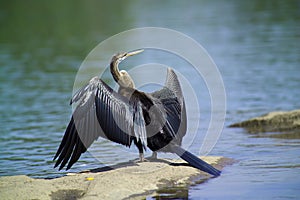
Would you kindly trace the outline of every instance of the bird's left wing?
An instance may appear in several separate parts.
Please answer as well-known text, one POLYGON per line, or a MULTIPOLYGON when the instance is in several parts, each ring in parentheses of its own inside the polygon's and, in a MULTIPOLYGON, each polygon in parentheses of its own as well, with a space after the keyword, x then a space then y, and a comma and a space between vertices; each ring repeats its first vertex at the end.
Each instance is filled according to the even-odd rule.
POLYGON ((77 104, 70 121, 54 159, 58 158, 55 167, 60 165, 59 169, 62 169, 68 162, 67 169, 68 169, 79 159, 80 155, 86 151, 96 139, 100 136, 123 145, 130 146, 132 141, 131 138, 134 128, 134 106, 124 97, 117 93, 101 80, 97 77, 93 77, 88 84, 75 93, 75 94, 71 100, 70 104, 77 104))
POLYGON ((180 83, 176 74, 171 68, 168 67, 166 80, 165 85, 162 89, 151 93, 151 95, 161 101, 165 110, 166 114, 166 127, 169 131, 172 136, 177 139, 176 143, 181 144, 182 137, 186 134, 187 124, 185 102, 181 88, 180 83))

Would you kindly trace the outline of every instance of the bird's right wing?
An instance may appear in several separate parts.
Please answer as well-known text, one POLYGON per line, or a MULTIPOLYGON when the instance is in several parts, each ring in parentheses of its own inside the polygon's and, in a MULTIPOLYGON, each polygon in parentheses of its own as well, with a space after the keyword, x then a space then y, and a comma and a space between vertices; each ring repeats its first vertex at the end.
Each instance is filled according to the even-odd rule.
POLYGON ((93 77, 87 85, 79 90, 73 97, 70 104, 77 104, 69 124, 65 132, 64 136, 55 156, 54 159, 58 158, 55 167, 59 165, 61 170, 68 162, 67 170, 71 167, 94 141, 100 136, 108 139, 112 141, 123 145, 130 146, 132 141, 132 135, 142 140, 144 136, 134 132, 134 130, 143 129, 143 115, 139 114, 142 112, 138 102, 129 102, 128 99, 115 92, 115 91, 97 77, 93 77), (135 124, 134 121, 140 122, 135 124))

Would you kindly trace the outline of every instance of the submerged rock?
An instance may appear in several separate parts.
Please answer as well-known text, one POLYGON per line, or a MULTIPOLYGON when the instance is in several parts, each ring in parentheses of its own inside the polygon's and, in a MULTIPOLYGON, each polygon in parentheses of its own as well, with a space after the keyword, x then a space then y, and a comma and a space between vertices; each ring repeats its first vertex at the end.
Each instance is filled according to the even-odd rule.
POLYGON ((240 127, 245 128, 251 133, 273 132, 291 133, 299 135, 300 131, 300 110, 292 110, 294 111, 290 111, 284 112, 285 111, 277 112, 271 112, 265 115, 264 115, 257 117, 241 122, 230 125, 229 127, 240 127))

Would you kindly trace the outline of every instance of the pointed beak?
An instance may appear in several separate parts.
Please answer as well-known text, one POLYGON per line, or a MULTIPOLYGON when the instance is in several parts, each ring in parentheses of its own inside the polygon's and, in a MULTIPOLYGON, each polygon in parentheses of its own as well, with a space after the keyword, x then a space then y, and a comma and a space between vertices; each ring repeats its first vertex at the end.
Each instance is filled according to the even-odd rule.
POLYGON ((135 51, 129 52, 127 53, 126 56, 127 57, 135 55, 143 52, 144 50, 145 49, 140 49, 135 51))

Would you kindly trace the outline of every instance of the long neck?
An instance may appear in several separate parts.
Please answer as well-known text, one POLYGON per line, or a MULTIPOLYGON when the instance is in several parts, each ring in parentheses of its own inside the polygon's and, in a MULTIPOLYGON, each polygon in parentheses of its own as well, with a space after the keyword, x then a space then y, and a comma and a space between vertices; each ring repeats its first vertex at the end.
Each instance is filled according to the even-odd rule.
POLYGON ((120 81, 121 76, 118 66, 119 62, 117 61, 112 61, 110 64, 110 70, 112 75, 114 79, 117 83, 120 81))

